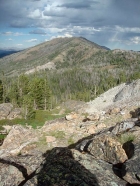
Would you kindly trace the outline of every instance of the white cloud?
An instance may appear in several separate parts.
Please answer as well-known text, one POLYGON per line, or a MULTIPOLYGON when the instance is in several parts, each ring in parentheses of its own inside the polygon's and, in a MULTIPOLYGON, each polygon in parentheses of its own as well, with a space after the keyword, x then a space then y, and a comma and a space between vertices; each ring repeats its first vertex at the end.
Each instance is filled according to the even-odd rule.
POLYGON ((57 28, 51 27, 53 28, 48 28, 48 30, 52 33, 60 33, 66 30, 66 28, 57 28))
POLYGON ((29 39, 31 40, 26 40, 26 42, 36 42, 38 40, 36 39, 29 39))
MULTIPOLYGON (((72 34, 66 33, 63 35, 52 36, 50 39, 59 38, 72 37, 74 36, 70 35, 72 34)), ((47 41, 46 39, 45 41, 47 41)))
POLYGON ((140 44, 140 37, 134 37, 130 39, 131 42, 135 44, 140 44))
POLYGON ((96 29, 93 27, 86 27, 78 26, 74 26, 73 29, 73 31, 78 31, 79 33, 82 32, 86 31, 87 33, 87 31, 91 33, 92 31, 92 33, 97 32, 101 31, 99 30, 101 29, 96 29))
POLYGON ((11 41, 14 40, 10 38, 6 40, 11 41))
POLYGON ((7 35, 8 36, 13 34, 13 32, 9 31, 5 32, 3 32, 2 35, 7 35))
POLYGON ((116 31, 123 32, 129 32, 140 33, 140 28, 138 27, 131 27, 133 28, 129 27, 123 27, 116 25, 118 26, 115 26, 116 31))
POLYGON ((15 36, 18 36, 25 35, 25 34, 17 32, 12 34, 15 36))
POLYGON ((42 12, 38 9, 35 10, 29 13, 28 17, 31 18, 36 19, 37 18, 41 18, 42 14, 42 12))
POLYGON ((3 32, 0 34, 7 36, 18 36, 25 35, 25 34, 17 32, 6 31, 8 32, 3 32))
POLYGON ((23 44, 17 44, 17 46, 23 46, 23 44))
POLYGON ((136 44, 134 45, 140 44, 140 37, 139 36, 131 37, 127 39, 121 38, 120 39, 117 33, 108 41, 115 42, 128 45, 136 44))

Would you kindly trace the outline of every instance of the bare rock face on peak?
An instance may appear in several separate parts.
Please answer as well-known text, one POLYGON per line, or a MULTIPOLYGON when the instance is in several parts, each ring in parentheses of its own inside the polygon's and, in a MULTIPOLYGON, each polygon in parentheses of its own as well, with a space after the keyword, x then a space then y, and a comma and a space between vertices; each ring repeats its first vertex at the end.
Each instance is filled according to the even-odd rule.
POLYGON ((96 112, 100 114, 102 111, 106 111, 105 112, 110 109, 111 109, 112 113, 117 113, 121 111, 121 108, 133 106, 135 106, 139 107, 140 105, 140 79, 139 79, 127 84, 124 83, 120 85, 110 89, 106 92, 102 94, 98 97, 94 99, 94 100, 87 103, 81 108, 78 111, 82 113, 84 112, 85 113, 92 114, 96 112))
POLYGON ((131 82, 133 83, 126 84, 124 88, 116 94, 114 101, 114 102, 122 100, 131 99, 131 98, 135 99, 133 98, 138 97, 140 96, 140 80, 136 80, 136 81, 131 82))

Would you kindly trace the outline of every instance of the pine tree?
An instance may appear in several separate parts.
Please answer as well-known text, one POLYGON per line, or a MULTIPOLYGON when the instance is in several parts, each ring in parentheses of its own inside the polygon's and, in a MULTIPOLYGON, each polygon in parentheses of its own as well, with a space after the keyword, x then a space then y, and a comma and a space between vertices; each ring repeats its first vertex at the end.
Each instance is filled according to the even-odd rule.
POLYGON ((24 97, 26 95, 29 93, 29 79, 26 75, 22 74, 24 75, 20 75, 18 79, 18 84, 19 98, 19 102, 20 106, 22 106, 24 97))
POLYGON ((27 96, 26 94, 23 98, 23 109, 24 113, 23 111, 24 117, 24 119, 30 119, 35 117, 35 113, 33 109, 33 101, 29 94, 27 96))
POLYGON ((49 108, 50 106, 50 97, 51 95, 49 87, 47 81, 47 79, 39 78, 40 77, 35 77, 30 83, 30 96, 32 97, 33 101, 33 107, 35 110, 38 109, 45 109, 45 110, 49 108))
POLYGON ((50 100, 51 96, 51 92, 48 84, 47 78, 45 78, 44 81, 44 110, 45 110, 49 109, 51 104, 50 100))
POLYGON ((9 92, 8 96, 10 100, 10 101, 14 106, 18 106, 19 102, 19 94, 17 82, 15 81, 16 82, 12 82, 9 92))

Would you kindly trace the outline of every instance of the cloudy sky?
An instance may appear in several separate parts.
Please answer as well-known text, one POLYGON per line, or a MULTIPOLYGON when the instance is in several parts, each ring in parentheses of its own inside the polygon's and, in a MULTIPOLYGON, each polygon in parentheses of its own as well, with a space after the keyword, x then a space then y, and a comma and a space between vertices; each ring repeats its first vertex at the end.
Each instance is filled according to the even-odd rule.
POLYGON ((52 39, 58 37, 71 37, 73 36, 78 37, 82 36, 100 45, 103 45, 112 49, 119 48, 129 50, 133 50, 140 51, 140 0, 0 0, 0 49, 5 48, 27 48, 52 39))

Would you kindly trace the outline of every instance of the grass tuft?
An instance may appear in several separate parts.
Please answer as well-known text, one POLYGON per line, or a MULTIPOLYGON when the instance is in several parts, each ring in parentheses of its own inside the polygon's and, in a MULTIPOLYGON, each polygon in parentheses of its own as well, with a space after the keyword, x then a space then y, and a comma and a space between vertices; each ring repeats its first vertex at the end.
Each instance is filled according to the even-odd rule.
POLYGON ((134 141, 135 137, 135 135, 129 132, 128 133, 122 134, 118 137, 119 142, 122 144, 123 144, 130 141, 134 141))
POLYGON ((65 134, 64 131, 52 131, 51 130, 50 135, 53 136, 58 139, 64 139, 65 138, 65 134))

